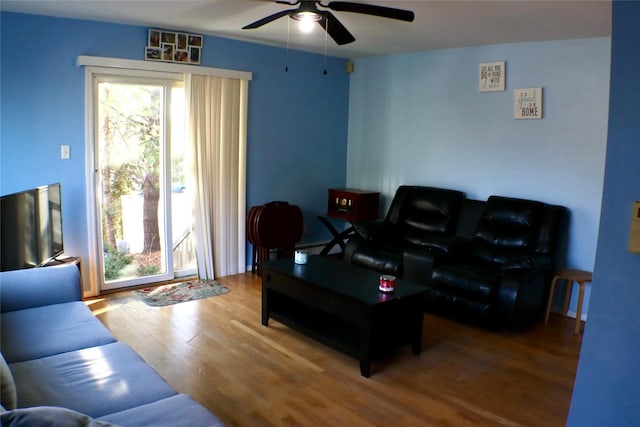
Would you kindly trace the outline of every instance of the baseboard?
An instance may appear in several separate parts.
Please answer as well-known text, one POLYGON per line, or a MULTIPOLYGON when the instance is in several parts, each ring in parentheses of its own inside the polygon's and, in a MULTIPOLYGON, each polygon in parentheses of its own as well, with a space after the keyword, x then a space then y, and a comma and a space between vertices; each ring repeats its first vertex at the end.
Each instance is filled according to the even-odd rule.
MULTIPOLYGON (((567 313, 567 317, 571 317, 575 319, 576 317, 576 311, 571 311, 570 309, 567 313)), ((585 313, 584 312, 581 316, 581 320, 586 322, 587 320, 587 314, 585 313)))
MULTIPOLYGON (((330 241, 326 241, 324 242, 307 243, 301 244, 296 246, 296 250, 303 250, 310 254, 319 254, 322 250, 330 241)), ((328 253, 330 255, 337 254, 341 252, 339 245, 335 245, 328 253)), ((249 272, 251 271, 251 264, 246 266, 246 271, 249 272)), ((272 250, 271 253, 275 253, 275 250, 272 250)), ((272 260, 275 257, 271 256, 271 257, 272 260)))

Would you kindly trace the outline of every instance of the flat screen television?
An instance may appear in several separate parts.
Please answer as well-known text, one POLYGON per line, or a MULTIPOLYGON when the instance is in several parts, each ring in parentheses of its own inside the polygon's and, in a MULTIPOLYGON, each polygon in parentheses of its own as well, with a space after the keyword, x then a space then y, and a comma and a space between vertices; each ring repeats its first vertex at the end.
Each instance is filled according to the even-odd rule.
POLYGON ((63 239, 61 197, 61 187, 60 183, 56 183, 0 197, 0 238, 1 242, 0 263, 0 271, 5 271, 44 266, 56 257, 63 253, 63 239))

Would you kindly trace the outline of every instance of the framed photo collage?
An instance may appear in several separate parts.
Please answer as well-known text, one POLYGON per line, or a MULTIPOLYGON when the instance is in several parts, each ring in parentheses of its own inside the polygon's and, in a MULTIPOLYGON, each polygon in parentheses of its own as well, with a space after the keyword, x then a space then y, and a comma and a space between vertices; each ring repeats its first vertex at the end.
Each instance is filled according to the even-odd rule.
POLYGON ((176 62, 191 64, 200 64, 201 50, 203 46, 203 36, 193 34, 155 29, 149 29, 147 46, 145 48, 145 60, 155 61, 176 62))

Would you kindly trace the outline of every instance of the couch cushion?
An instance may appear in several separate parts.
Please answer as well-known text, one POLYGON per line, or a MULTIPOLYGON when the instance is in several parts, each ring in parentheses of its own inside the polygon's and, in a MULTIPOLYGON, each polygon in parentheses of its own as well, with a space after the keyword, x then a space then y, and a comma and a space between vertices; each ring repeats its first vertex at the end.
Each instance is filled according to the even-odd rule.
POLYGON ((128 427, 143 427, 152 426, 156 427, 167 426, 176 426, 188 424, 189 427, 222 426, 224 424, 205 408, 195 401, 189 396, 184 394, 180 394, 162 400, 101 417, 100 419, 111 423, 125 425, 128 427))
POLYGON ((489 320, 492 314, 493 303, 483 302, 468 298, 440 291, 436 289, 432 289, 428 297, 427 305, 429 310, 463 320, 489 320))
POLYGON ((439 266, 434 269, 432 279, 432 287, 443 293, 448 293, 452 295, 470 299, 471 300, 490 303, 495 300, 495 295, 499 286, 501 275, 500 270, 487 265, 459 263, 451 263, 439 266))
POLYGON ((31 408, 17 409, 0 414, 0 419, 2 427, 103 427, 116 427, 107 422, 94 420, 90 417, 84 414, 64 408, 45 406, 31 408))
POLYGON ((473 239, 474 245, 473 255, 476 258, 495 263, 505 263, 511 255, 521 255, 532 253, 535 247, 541 211, 543 206, 540 202, 496 196, 491 196, 488 200, 482 217, 478 225, 473 239))
POLYGON ((17 399, 15 383, 11 371, 6 362, 2 354, 0 352, 0 403, 4 409, 15 409, 17 404, 17 399))
POLYGON ((175 390, 167 383, 129 347, 125 343, 117 342, 33 360, 9 364, 15 380, 18 396, 18 407, 26 407, 47 405, 64 407, 78 411, 93 417, 97 417, 149 403, 175 395, 175 390))
POLYGON ((418 245, 424 237, 436 233, 451 233, 454 229, 463 198, 463 193, 455 190, 416 186, 415 187, 401 186, 397 191, 387 217, 389 222, 397 231, 398 237, 405 241, 418 245))
POLYGON ((2 313, 1 318, 1 340, 2 350, 8 363, 29 360, 80 349, 115 342, 115 339, 105 326, 92 314, 90 309, 83 303, 79 301, 71 302, 2 313))

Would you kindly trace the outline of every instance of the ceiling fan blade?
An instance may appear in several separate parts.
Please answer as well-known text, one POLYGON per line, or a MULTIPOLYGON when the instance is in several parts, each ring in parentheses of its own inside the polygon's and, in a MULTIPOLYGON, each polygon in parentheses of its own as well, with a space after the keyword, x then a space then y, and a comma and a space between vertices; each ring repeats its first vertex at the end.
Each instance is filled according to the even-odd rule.
POLYGON ((273 21, 284 16, 291 14, 297 11, 297 9, 291 9, 289 10, 281 11, 256 21, 241 28, 244 29, 254 29, 260 27, 273 21))
POLYGON ((322 19, 319 23, 338 45, 344 45, 355 41, 354 37, 334 15, 330 12, 326 11, 321 12, 325 19, 322 19))
POLYGON ((378 16, 382 17, 410 22, 413 22, 415 16, 412 11, 387 7, 350 2, 334 1, 329 3, 325 6, 333 10, 343 12, 351 12, 378 16))

